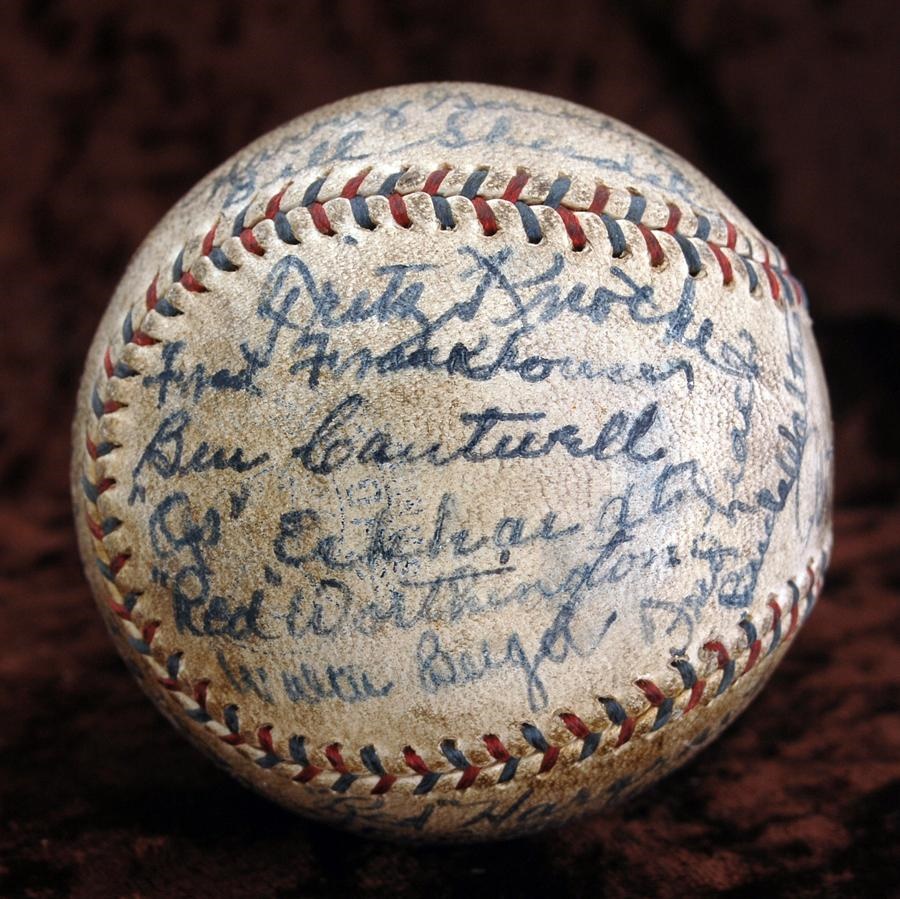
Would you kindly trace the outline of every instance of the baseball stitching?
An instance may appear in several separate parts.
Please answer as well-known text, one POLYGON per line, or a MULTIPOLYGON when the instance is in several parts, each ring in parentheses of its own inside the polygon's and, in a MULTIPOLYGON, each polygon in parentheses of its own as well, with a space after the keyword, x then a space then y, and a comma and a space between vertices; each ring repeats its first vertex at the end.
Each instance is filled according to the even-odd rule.
MULTIPOLYGON (((725 216, 714 218, 632 191, 620 191, 601 184, 583 185, 561 175, 546 187, 521 169, 505 181, 488 168, 465 172, 446 167, 423 172, 408 167, 385 176, 369 168, 340 184, 325 175, 302 188, 290 183, 274 196, 253 201, 231 222, 230 235, 216 243, 223 224, 217 221, 202 239, 186 244, 172 267, 172 298, 160 290, 157 275, 143 297, 144 310, 136 326, 132 309, 127 312, 122 326, 122 343, 146 346, 162 343, 142 330, 149 312, 168 317, 182 314, 175 302, 178 286, 192 293, 204 293, 203 259, 225 273, 240 269, 241 252, 264 256, 267 228, 284 244, 298 244, 304 227, 311 225, 322 235, 334 235, 335 204, 348 203, 354 226, 367 230, 390 226, 405 229, 415 226, 407 204, 419 195, 429 201, 439 231, 456 229, 462 204, 468 204, 485 236, 496 234, 516 215, 527 243, 540 243, 554 220, 563 226, 572 251, 581 252, 604 233, 613 258, 630 253, 639 234, 654 269, 666 265, 665 236, 673 240, 692 277, 700 275, 711 260, 700 255, 708 249, 727 286, 734 282, 735 261, 746 271, 750 293, 759 296, 765 283, 774 302, 805 305, 805 294, 774 246, 741 232, 725 216), (600 221, 603 231, 590 227, 600 221)), ((329 789, 342 794, 361 781, 376 795, 385 793, 398 781, 415 782, 414 795, 429 794, 441 778, 456 775, 455 789, 465 790, 484 772, 498 785, 512 780, 524 758, 540 755, 539 774, 552 770, 565 746, 581 741, 578 763, 657 730, 715 699, 796 633, 800 619, 809 613, 821 588, 828 555, 809 560, 804 575, 785 583, 791 598, 784 609, 772 593, 767 602, 769 612, 760 630, 746 613, 738 623, 742 645, 731 653, 724 638, 707 642, 702 648, 716 666, 705 676, 683 656, 669 661, 681 680, 681 689, 667 697, 654 680, 640 678, 633 683, 648 705, 630 716, 623 704, 612 697, 597 696, 606 720, 596 725, 569 711, 556 714, 570 737, 552 744, 534 723, 521 723, 520 732, 529 749, 516 757, 494 733, 479 738, 492 762, 480 766, 472 763, 455 739, 440 742, 440 752, 450 770, 429 765, 410 745, 401 750, 406 771, 397 775, 386 770, 372 743, 357 751, 361 767, 352 771, 338 742, 329 743, 323 751, 328 768, 312 762, 304 735, 289 736, 286 755, 277 752, 270 724, 255 728, 255 744, 242 737, 238 705, 226 705, 218 722, 205 709, 209 679, 185 685, 179 678, 183 653, 173 652, 160 661, 154 641, 160 621, 136 622, 134 615, 141 591, 121 592, 116 580, 131 556, 127 551, 110 556, 104 541, 124 524, 119 519, 101 517, 98 498, 117 483, 114 478, 82 477, 86 524, 94 541, 97 566, 107 585, 107 605, 122 621, 131 646, 144 657, 159 682, 180 702, 187 716, 264 768, 287 767, 298 769, 291 779, 300 784, 330 778, 329 789)), ((102 396, 105 382, 139 374, 107 348, 91 401, 96 421, 128 405, 102 396)), ((119 445, 94 439, 86 433, 87 470, 119 445)))

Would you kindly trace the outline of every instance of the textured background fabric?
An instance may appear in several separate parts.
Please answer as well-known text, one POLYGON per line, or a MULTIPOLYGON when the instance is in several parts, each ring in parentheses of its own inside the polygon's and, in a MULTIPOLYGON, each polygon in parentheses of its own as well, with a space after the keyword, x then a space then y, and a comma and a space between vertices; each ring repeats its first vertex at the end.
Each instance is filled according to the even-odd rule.
POLYGON ((897 410, 900 309, 897 295, 898 19, 880 2, 605 2, 519 0, 514 4, 410 2, 94 3, 10 2, 0 4, 0 311, 0 896, 490 895, 731 896, 897 896, 900 799, 900 417, 897 410), (373 86, 443 78, 484 80, 558 94, 621 118, 681 153, 717 182, 786 253, 809 292, 832 394, 837 432, 836 552, 823 599, 769 686, 725 736, 688 766, 617 812, 526 840, 480 847, 406 848, 368 841, 294 818, 230 781, 177 736, 137 689, 108 641, 81 573, 73 536, 67 489, 69 426, 76 382, 92 332, 129 255, 152 225, 195 180, 253 137, 317 105, 373 86))

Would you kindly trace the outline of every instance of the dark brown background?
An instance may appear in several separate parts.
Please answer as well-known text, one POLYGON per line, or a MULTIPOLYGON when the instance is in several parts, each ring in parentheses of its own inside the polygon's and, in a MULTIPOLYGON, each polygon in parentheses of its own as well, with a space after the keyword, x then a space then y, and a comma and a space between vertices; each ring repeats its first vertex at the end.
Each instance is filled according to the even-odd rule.
POLYGON ((12 896, 450 896, 459 893, 494 896, 881 896, 898 894, 900 545, 897 385, 900 321, 897 297, 898 24, 890 3, 794 2, 651 2, 389 2, 60 3, 35 0, 0 4, 0 259, 0 375, 3 384, 0 442, 0 893, 12 896), (616 813, 525 841, 469 848, 404 848, 360 840, 292 817, 237 786, 184 743, 141 696, 108 642, 80 571, 72 534, 66 482, 73 394, 89 338, 129 255, 156 220, 197 178, 258 134, 324 102, 375 86, 441 78, 484 80, 555 93, 620 117, 680 152, 716 180, 785 251, 809 290, 832 393, 837 430, 837 546, 826 595, 767 690, 726 736, 682 771, 616 813))

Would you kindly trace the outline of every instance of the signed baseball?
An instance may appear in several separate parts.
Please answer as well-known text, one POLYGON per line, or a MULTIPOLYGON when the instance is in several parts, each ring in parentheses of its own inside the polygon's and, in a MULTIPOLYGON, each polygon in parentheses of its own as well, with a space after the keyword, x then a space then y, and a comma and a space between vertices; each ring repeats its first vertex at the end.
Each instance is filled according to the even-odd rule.
POLYGON ((831 544, 832 435, 827 395, 804 294, 781 254, 728 199, 686 161, 616 120, 561 100, 507 88, 450 83, 407 86, 364 94, 307 114, 261 138, 203 179, 152 231, 121 279, 90 350, 74 425, 73 489, 85 570, 115 643, 155 704, 188 738, 246 784, 291 809, 342 826, 401 839, 489 839, 529 832, 608 807, 662 777, 712 739, 742 710, 771 674, 818 595, 831 544))

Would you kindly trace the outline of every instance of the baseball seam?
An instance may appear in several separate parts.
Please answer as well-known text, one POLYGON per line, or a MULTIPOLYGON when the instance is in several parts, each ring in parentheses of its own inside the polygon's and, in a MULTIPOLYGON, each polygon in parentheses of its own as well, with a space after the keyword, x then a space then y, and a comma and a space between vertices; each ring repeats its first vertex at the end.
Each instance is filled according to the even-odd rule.
MULTIPOLYGON (((718 221, 667 202, 667 221, 659 226, 659 210, 645 196, 594 184, 590 202, 584 202, 584 188, 559 175, 545 192, 539 187, 526 194, 532 176, 520 169, 503 186, 487 168, 463 173, 445 167, 422 174, 408 167, 384 177, 367 168, 334 189, 326 175, 300 190, 289 184, 273 196, 254 201, 235 218, 230 229, 233 240, 215 241, 222 224, 217 221, 202 239, 185 245, 173 265, 172 283, 192 293, 204 293, 201 259, 227 273, 240 268, 240 252, 265 255, 267 238, 259 226, 270 228, 281 243, 294 244, 309 223, 322 235, 334 236, 335 202, 349 203, 353 226, 370 231, 390 223, 403 230, 414 226, 407 203, 417 194, 428 198, 439 230, 456 229, 459 212, 450 201, 469 203, 485 236, 497 233, 513 209, 528 243, 540 243, 554 216, 564 226, 572 251, 581 251, 604 232, 614 258, 631 251, 626 231, 629 225, 640 233, 654 268, 664 266, 667 257, 656 231, 673 238, 693 277, 705 266, 697 245, 707 247, 720 268, 725 286, 734 282, 733 258, 743 264, 751 294, 761 292, 760 267, 773 300, 805 305, 804 293, 773 247, 741 233, 723 216, 718 221), (602 232, 589 227, 590 221, 603 223, 602 232), (713 232, 725 235, 722 243, 710 239, 713 232), (551 214, 535 214, 535 207, 545 207, 551 214)), ((428 794, 443 777, 457 774, 456 789, 468 789, 482 773, 493 772, 499 785, 513 779, 523 759, 540 755, 539 774, 551 771, 565 746, 581 743, 579 762, 628 743, 634 735, 651 733, 713 700, 795 633, 800 615, 800 578, 786 582, 792 596, 787 614, 772 593, 764 626, 759 630, 746 613, 738 623, 744 645, 732 654, 723 639, 706 642, 702 650, 717 661, 713 672, 704 676, 684 657, 668 662, 681 678, 681 689, 667 696, 654 680, 641 678, 633 682, 648 705, 633 715, 613 697, 597 697, 607 722, 594 725, 570 711, 555 714, 568 734, 566 742, 551 742, 534 723, 521 723, 520 731, 528 750, 515 756, 494 733, 480 737, 490 762, 475 765, 454 739, 441 742, 440 753, 451 769, 435 769, 409 745, 401 751, 406 771, 397 775, 386 770, 373 743, 357 751, 361 767, 350 769, 338 742, 329 743, 323 751, 328 767, 313 763, 305 736, 289 735, 286 753, 277 751, 271 724, 255 728, 255 744, 242 736, 238 705, 226 705, 218 722, 205 709, 209 679, 185 685, 179 678, 182 654, 172 651, 160 663, 153 645, 160 621, 135 621, 139 590, 122 593, 116 580, 131 556, 128 550, 110 555, 105 542, 124 522, 100 514, 100 497, 117 483, 113 477, 82 477, 87 527, 94 541, 97 566, 107 585, 107 604, 122 621, 132 647, 145 657, 160 683, 180 701, 188 716, 265 768, 289 766, 299 769, 292 779, 300 783, 331 778, 330 789, 343 794, 356 782, 373 783, 371 794, 385 793, 398 781, 417 781, 413 794, 428 794), (784 614, 791 618, 787 633, 781 633, 784 614), (772 634, 771 644, 764 651, 763 640, 772 634)), ((173 297, 159 291, 158 275, 145 293, 143 314, 135 327, 133 311, 127 311, 122 330, 123 345, 148 346, 163 343, 144 331, 145 319, 151 312, 168 317, 182 314, 173 297)), ((103 383, 139 373, 106 348, 102 374, 91 395, 96 421, 128 405, 100 395, 103 383)), ((805 579, 806 615, 816 600, 826 560, 809 560, 805 579)), ((86 437, 87 471, 119 445, 92 438, 89 428, 86 437)))

